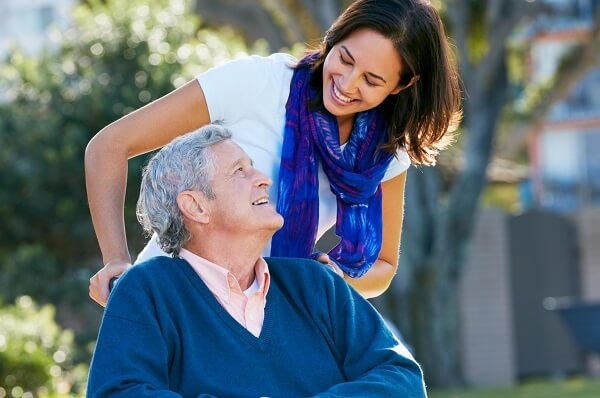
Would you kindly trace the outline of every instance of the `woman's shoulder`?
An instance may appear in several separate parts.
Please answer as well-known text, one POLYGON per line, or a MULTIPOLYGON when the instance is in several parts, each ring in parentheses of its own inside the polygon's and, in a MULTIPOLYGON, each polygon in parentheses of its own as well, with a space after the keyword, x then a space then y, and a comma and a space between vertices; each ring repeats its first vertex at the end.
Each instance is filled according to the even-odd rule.
POLYGON ((239 120, 254 120, 279 118, 279 111, 285 108, 295 61, 294 57, 282 53, 278 53, 267 56, 252 55, 233 60, 208 70, 197 77, 204 94, 212 122, 218 121, 224 122, 229 128, 239 120))
POLYGON ((250 55, 230 60, 222 64, 214 66, 199 76, 200 80, 215 76, 229 76, 227 75, 238 76, 258 75, 260 74, 271 77, 275 74, 288 71, 291 73, 293 67, 297 62, 296 58, 289 54, 283 53, 275 53, 268 56, 254 55, 250 55))
POLYGON ((278 80, 285 79, 290 79, 293 73, 293 69, 297 62, 296 58, 289 54, 283 53, 274 53, 268 56, 252 55, 246 58, 246 62, 250 68, 254 68, 254 73, 266 76, 270 79, 274 79, 278 80))
POLYGON ((266 57, 261 57, 264 59, 274 63, 286 65, 284 66, 288 67, 294 67, 295 65, 298 61, 295 57, 290 54, 284 53, 274 53, 266 57))
POLYGON ((404 147, 399 147, 396 152, 394 159, 394 160, 399 166, 402 170, 403 171, 405 171, 412 165, 410 157, 408 153, 404 147))
POLYGON ((297 63, 297 59, 293 56, 289 54, 285 53, 273 53, 267 56, 258 55, 254 54, 231 61, 233 62, 238 61, 250 63, 256 63, 261 66, 272 65, 288 67, 292 68, 297 63))
POLYGON ((389 165, 384 176, 383 181, 389 180, 401 174, 406 171, 410 167, 411 163, 410 158, 406 150, 401 146, 396 152, 389 165))
POLYGON ((252 55, 239 61, 245 63, 245 67, 255 76, 264 76, 272 84, 274 80, 278 84, 283 84, 290 80, 293 73, 293 69, 297 62, 296 58, 289 54, 283 53, 275 53, 268 56, 252 55))

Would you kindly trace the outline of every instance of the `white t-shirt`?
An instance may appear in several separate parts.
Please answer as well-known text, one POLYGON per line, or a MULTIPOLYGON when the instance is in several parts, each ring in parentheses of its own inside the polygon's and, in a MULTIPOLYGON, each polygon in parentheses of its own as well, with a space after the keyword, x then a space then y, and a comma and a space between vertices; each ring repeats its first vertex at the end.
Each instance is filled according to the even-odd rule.
MULTIPOLYGON (((276 203, 280 161, 285 121, 286 104, 288 99, 293 70, 290 66, 296 63, 297 59, 287 54, 277 53, 267 57, 253 56, 233 61, 211 69, 197 77, 206 99, 211 121, 219 124, 231 131, 233 140, 243 148, 253 161, 255 167, 273 180, 273 185, 269 191, 271 203, 276 203)), ((320 166, 319 173, 319 217, 317 238, 326 232, 335 222, 337 210, 335 195, 331 192, 326 175, 320 166)), ((400 148, 388 168, 383 180, 388 180, 397 176, 409 168, 411 162, 406 152, 400 148)), ((164 255, 153 238, 137 258, 136 263, 156 255, 164 255)), ((268 255, 271 247, 267 247, 263 254, 268 255)))

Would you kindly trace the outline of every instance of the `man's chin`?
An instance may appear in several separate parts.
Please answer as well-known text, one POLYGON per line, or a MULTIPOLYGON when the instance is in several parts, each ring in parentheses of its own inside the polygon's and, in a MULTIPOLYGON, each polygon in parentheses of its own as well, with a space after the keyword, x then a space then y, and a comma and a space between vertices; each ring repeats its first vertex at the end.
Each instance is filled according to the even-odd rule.
POLYGON ((282 216, 278 214, 276 215, 278 216, 276 222, 274 219, 274 228, 273 233, 277 232, 278 230, 282 228, 284 224, 284 220, 282 216))
POLYGON ((271 224, 270 222, 269 228, 269 232, 273 235, 284 226, 284 218, 280 215, 278 213, 276 218, 275 216, 271 224))

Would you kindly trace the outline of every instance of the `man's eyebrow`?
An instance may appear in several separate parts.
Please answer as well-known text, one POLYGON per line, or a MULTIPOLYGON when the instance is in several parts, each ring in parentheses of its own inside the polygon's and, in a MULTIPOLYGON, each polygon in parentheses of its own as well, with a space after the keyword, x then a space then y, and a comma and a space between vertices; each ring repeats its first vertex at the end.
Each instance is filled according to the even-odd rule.
MULTIPOLYGON (((347 47, 345 45, 341 45, 341 47, 349 58, 354 62, 356 62, 354 58, 347 47)), ((387 81, 382 77, 374 73, 370 72, 366 72, 368 75, 376 79, 380 80, 384 83, 387 84, 387 81)))
POLYGON ((247 161, 252 166, 254 166, 252 159, 243 157, 239 157, 231 166, 231 169, 233 169, 239 166, 241 166, 247 161))

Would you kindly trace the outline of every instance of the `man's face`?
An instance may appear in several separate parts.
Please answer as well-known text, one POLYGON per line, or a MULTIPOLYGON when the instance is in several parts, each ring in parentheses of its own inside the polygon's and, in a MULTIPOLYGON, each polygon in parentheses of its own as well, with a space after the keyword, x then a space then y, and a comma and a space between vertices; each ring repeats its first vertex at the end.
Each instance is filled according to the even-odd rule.
POLYGON ((211 186, 215 196, 209 203, 210 224, 215 228, 230 232, 234 235, 241 233, 255 233, 263 231, 273 233, 283 226, 283 217, 277 213, 274 206, 269 201, 268 189, 272 184, 271 179, 254 168, 251 160, 241 148, 231 140, 226 140, 211 147, 214 164, 211 186))

